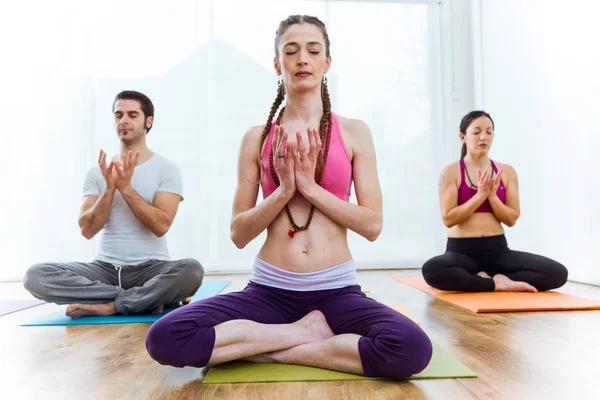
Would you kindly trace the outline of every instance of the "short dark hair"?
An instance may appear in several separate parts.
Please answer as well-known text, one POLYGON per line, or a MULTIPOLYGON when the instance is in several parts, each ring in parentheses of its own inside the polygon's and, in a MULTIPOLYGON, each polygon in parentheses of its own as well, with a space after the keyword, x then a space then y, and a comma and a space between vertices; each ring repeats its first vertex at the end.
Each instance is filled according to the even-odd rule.
MULTIPOLYGON (((113 113, 115 105, 118 100, 135 100, 139 102, 142 111, 144 115, 144 126, 148 117, 154 117, 154 107, 152 102, 147 96, 140 92, 128 90, 126 90, 117 94, 114 100, 112 107, 113 113)), ((153 121, 147 129, 146 133, 148 133, 152 127, 153 121)))

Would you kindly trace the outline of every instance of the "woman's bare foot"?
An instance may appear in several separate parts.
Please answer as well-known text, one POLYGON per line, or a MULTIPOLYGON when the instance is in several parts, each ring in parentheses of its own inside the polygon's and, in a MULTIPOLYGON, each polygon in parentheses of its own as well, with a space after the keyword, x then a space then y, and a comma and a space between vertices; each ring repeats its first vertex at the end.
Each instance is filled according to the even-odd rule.
POLYGON ((105 316, 117 314, 117 312, 114 306, 114 301, 109 303, 97 304, 72 304, 67 307, 66 311, 66 315, 72 318, 78 318, 88 316, 105 316))
POLYGON ((533 286, 525 282, 519 281, 514 281, 506 276, 501 274, 496 274, 493 278, 495 285, 495 291, 500 292, 531 292, 535 293, 539 291, 533 286))
POLYGON ((307 336, 308 342, 323 340, 333 337, 335 335, 328 324, 324 315, 321 311, 313 310, 306 315, 301 319, 293 323, 294 325, 298 325, 299 327, 304 328, 302 334, 307 336))
MULTIPOLYGON (((321 311, 315 310, 309 313, 301 319, 292 324, 299 325, 303 331, 304 329, 304 334, 310 336, 310 341, 316 341, 328 339, 335 335, 329 326, 325 317, 321 311)), ((244 358, 243 360, 260 363, 275 362, 281 362, 282 357, 287 350, 282 350, 274 352, 261 354, 244 358)))
POLYGON ((162 305, 157 307, 151 311, 151 314, 157 315, 158 314, 162 314, 164 310, 164 305, 162 305))
POLYGON ((479 276, 483 278, 490 278, 490 279, 492 278, 488 273, 484 271, 479 271, 481 272, 477 273, 477 276, 479 276))

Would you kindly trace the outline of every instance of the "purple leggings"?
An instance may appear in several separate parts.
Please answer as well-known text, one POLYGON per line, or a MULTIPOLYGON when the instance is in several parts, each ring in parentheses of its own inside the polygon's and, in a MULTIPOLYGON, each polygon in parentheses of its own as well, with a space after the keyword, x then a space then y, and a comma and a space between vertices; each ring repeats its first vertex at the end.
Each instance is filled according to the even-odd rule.
POLYGON ((151 357, 163 365, 203 367, 208 364, 215 342, 215 326, 229 320, 243 319, 265 324, 283 324, 295 322, 313 310, 321 310, 332 330, 336 335, 350 333, 362 336, 357 344, 365 376, 373 377, 402 378, 421 372, 428 364, 432 355, 432 343, 421 328, 411 320, 398 312, 366 296, 358 285, 336 289, 313 291, 295 291, 279 289, 250 282, 243 291, 216 296, 192 303, 171 312, 154 323, 149 330, 146 340, 146 347, 151 357))

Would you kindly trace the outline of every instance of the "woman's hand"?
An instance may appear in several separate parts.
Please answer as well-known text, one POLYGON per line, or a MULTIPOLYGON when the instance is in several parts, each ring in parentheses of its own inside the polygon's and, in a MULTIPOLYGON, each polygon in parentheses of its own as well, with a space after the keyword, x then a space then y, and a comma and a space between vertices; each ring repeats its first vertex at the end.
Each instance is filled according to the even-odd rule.
POLYGON ((309 128, 307 130, 309 144, 305 146, 300 132, 297 132, 297 143, 293 144, 291 149, 294 159, 294 169, 296 185, 301 194, 305 194, 316 186, 315 176, 316 164, 322 145, 318 130, 309 128))
POLYGON ((497 191, 499 187, 501 180, 502 169, 499 169, 499 170, 496 176, 493 180, 492 186, 490 192, 489 197, 492 197, 497 196, 497 191))
POLYGON ((274 149, 273 158, 273 164, 279 180, 283 193, 293 196, 296 190, 296 183, 294 173, 294 159, 292 154, 291 145, 288 141, 288 135, 282 126, 276 126, 274 135, 272 148, 274 149))
POLYGON ((491 192, 492 186, 494 182, 491 178, 487 170, 482 173, 480 168, 478 171, 478 183, 477 187, 478 189, 477 196, 483 199, 487 199, 491 192))

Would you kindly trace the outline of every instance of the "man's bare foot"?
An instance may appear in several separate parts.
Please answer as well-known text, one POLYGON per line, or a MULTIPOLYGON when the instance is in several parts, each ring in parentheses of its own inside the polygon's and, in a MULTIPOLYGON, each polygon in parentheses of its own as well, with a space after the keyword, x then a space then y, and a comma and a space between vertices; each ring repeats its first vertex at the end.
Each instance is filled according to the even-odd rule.
POLYGON ((72 304, 67 307, 66 311, 66 315, 72 318, 78 318, 88 316, 105 316, 117 314, 117 312, 114 306, 114 301, 109 303, 97 304, 72 304))
POLYGON ((162 313, 164 309, 164 305, 162 305, 157 307, 151 311, 151 314, 155 314, 155 315, 159 314, 163 314, 162 313))
POLYGON ((477 276, 479 276, 483 278, 490 278, 490 279, 492 278, 488 273, 484 271, 479 271, 481 272, 477 273, 477 276))
POLYGON ((525 282, 519 281, 514 281, 506 276, 501 274, 496 274, 493 278, 495 285, 495 291, 502 292, 531 292, 535 293, 539 291, 533 286, 525 282))

